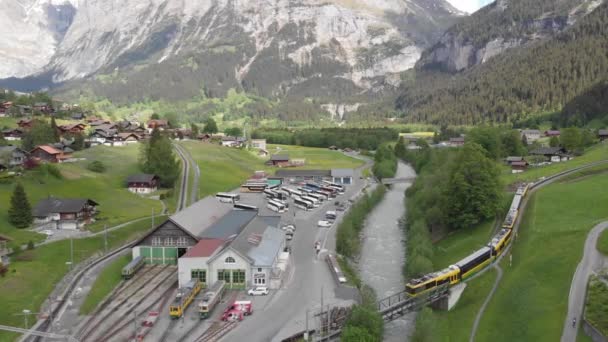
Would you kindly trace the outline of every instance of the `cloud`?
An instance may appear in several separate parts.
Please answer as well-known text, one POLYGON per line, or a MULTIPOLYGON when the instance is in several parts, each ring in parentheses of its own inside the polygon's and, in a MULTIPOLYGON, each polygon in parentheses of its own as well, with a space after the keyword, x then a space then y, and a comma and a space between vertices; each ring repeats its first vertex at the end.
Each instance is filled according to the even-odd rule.
POLYGON ((480 8, 494 1, 495 0, 448 0, 453 6, 460 10, 468 13, 472 13, 479 9, 480 8))

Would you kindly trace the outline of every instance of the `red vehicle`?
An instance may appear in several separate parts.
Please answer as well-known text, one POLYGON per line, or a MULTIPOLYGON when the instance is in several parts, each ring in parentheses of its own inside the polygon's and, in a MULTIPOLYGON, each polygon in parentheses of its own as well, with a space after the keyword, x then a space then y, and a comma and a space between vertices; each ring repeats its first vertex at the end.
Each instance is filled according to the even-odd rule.
POLYGON ((234 301, 231 305, 227 307, 222 316, 222 321, 233 321, 235 320, 242 321, 243 316, 247 316, 253 314, 252 301, 234 301))

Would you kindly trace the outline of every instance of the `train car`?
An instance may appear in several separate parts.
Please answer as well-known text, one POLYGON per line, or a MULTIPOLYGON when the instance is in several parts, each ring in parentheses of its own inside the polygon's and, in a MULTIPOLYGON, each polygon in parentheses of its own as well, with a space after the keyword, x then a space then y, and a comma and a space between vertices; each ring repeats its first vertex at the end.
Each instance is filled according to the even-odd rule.
POLYGON ((508 229, 512 229, 518 216, 518 210, 516 209, 511 209, 513 210, 509 210, 509 211, 503 222, 502 227, 508 229))
POLYGON ((209 318, 213 310, 221 300, 225 289, 225 281, 219 279, 205 294, 198 306, 199 315, 200 319, 204 319, 209 318))
POLYGON ((529 184, 525 184, 517 188, 516 194, 521 196, 524 197, 525 197, 527 193, 529 188, 529 184))
POLYGON ((462 280, 467 278, 476 272, 480 270, 490 263, 493 258, 492 254, 492 250, 489 246, 485 246, 472 254, 454 264, 459 270, 459 279, 462 280))
POLYGON ((145 258, 142 256, 138 256, 131 261, 125 266, 123 268, 121 274, 122 274, 122 278, 125 280, 131 279, 136 272, 145 265, 145 258))
POLYGON ((511 229, 503 228, 494 236, 488 245, 492 250, 492 256, 496 257, 501 254, 502 250, 507 246, 511 238, 513 233, 511 229))
POLYGON ((513 199, 510 208, 510 210, 517 210, 520 208, 522 200, 522 196, 516 194, 513 199))
POLYGON ((451 266, 440 271, 430 273, 418 278, 410 280, 406 285, 406 293, 412 297, 420 295, 437 287, 446 284, 452 285, 458 283, 460 278, 459 276, 460 272, 459 268, 455 266, 451 266))
POLYGON ((192 302, 201 289, 201 283, 198 279, 193 279, 184 286, 178 289, 177 294, 173 302, 170 306, 170 317, 174 319, 178 319, 182 317, 188 307, 192 302))

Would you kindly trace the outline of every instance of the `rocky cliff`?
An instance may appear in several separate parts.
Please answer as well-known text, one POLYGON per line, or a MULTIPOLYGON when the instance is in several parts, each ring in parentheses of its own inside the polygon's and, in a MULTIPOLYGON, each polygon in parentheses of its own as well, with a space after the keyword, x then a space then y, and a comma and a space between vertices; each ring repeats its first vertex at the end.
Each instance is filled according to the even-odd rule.
POLYGON ((230 88, 241 88, 264 95, 346 96, 398 86, 399 73, 412 67, 420 57, 420 53, 460 14, 444 0, 172 0, 123 1, 117 0, 72 0, 59 4, 59 0, 31 0, 25 5, 17 0, 0 0, 13 9, 9 12, 0 10, 7 20, 29 27, 37 27, 30 40, 44 53, 33 53, 24 45, 17 29, 12 37, 11 53, 0 46, 0 77, 32 75, 30 85, 41 86, 35 80, 51 80, 54 84, 82 80, 97 92, 125 100, 160 95, 171 97, 189 96, 203 92, 207 95, 220 96, 230 88), (51 19, 59 9, 71 13, 56 20, 51 19))

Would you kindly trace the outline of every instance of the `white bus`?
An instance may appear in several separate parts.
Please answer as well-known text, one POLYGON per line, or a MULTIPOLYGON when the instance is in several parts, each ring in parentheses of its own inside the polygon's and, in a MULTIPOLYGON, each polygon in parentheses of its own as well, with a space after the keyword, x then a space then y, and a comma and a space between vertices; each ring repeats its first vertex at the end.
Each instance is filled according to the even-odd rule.
POLYGON ((323 184, 331 188, 337 189, 336 190, 340 193, 344 193, 344 186, 342 185, 327 181, 323 181, 323 184))
POLYGON ((290 194, 290 193, 286 191, 281 189, 282 190, 276 190, 275 192, 278 196, 277 198, 283 201, 287 200, 289 198, 290 194))
POLYGON ((327 198, 324 194, 317 193, 317 191, 313 191, 313 192, 308 194, 309 198, 310 197, 316 198, 319 202, 323 202, 328 199, 327 198))
POLYGON ((288 211, 288 209, 286 205, 276 200, 269 200, 267 206, 267 208, 271 209, 273 211, 281 213, 288 211))
POLYGON ((308 194, 313 192, 312 190, 302 187, 298 187, 298 190, 304 194, 308 194))
POLYGON ((319 202, 316 198, 309 196, 306 195, 302 197, 302 199, 312 201, 313 205, 315 208, 319 207, 320 203, 319 202))
POLYGON ((237 204, 234 204, 234 209, 245 210, 258 210, 258 207, 256 206, 244 204, 239 203, 235 203, 237 204))
POLYGON ((298 208, 307 211, 312 209, 313 207, 313 206, 312 202, 304 200, 298 197, 297 197, 295 198, 294 199, 294 205, 298 208))
POLYGON ((320 190, 329 194, 331 198, 335 198, 338 193, 338 190, 334 188, 332 188, 328 186, 323 186, 320 190))
POLYGON ((240 196, 239 194, 227 193, 218 193, 217 192, 216 197, 220 202, 225 203, 235 203, 239 201, 240 200, 240 196))
POLYGON ((320 190, 314 192, 315 195, 321 196, 324 201, 328 200, 330 198, 330 194, 327 192, 320 190))
POLYGON ((266 189, 263 192, 266 198, 272 199, 277 197, 275 196, 277 196, 274 190, 266 189))

